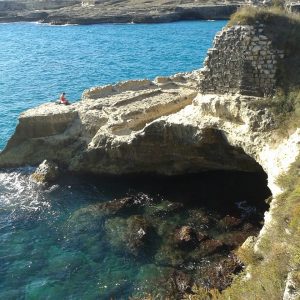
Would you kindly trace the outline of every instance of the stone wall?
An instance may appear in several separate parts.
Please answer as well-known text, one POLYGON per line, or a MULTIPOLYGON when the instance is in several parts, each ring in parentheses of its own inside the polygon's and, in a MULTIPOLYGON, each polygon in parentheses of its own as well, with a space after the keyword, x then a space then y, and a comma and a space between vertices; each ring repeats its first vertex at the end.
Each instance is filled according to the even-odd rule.
POLYGON ((203 93, 233 93, 238 92, 245 95, 264 96, 273 94, 276 84, 276 75, 278 62, 285 54, 280 50, 273 49, 272 42, 264 33, 264 24, 258 24, 254 26, 235 26, 228 28, 224 28, 221 32, 217 34, 214 41, 213 48, 208 50, 208 55, 204 63, 204 67, 202 71, 204 78, 200 84, 200 88, 203 93))

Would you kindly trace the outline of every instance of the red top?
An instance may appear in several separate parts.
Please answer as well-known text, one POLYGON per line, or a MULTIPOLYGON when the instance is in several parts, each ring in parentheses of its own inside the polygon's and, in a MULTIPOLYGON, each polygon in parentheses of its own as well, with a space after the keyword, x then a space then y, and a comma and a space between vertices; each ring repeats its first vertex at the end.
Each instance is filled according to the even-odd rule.
POLYGON ((62 103, 66 103, 67 101, 68 100, 64 97, 63 93, 60 97, 60 102, 62 103))

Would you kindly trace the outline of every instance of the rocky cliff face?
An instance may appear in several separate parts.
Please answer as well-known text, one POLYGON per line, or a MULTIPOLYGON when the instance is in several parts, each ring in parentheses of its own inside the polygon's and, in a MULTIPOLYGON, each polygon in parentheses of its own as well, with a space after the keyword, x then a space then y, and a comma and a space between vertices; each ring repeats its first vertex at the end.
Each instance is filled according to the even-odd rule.
POLYGON ((263 24, 255 26, 237 26, 225 29, 216 37, 213 49, 209 50, 204 69, 185 74, 178 74, 169 78, 157 78, 154 82, 146 80, 124 82, 114 85, 92 88, 84 92, 80 102, 67 106, 48 103, 21 114, 16 131, 0 156, 0 167, 20 166, 27 164, 38 164, 45 159, 52 160, 67 167, 70 171, 103 174, 153 173, 170 175, 191 173, 210 170, 231 170, 254 171, 263 169, 269 176, 269 184, 274 194, 279 191, 274 182, 277 176, 286 170, 298 153, 299 132, 297 131, 285 140, 279 140, 272 136, 273 120, 267 109, 261 109, 255 105, 261 98, 253 96, 272 92, 276 83, 275 75, 277 63, 284 54, 273 47, 272 42, 264 35, 263 24))

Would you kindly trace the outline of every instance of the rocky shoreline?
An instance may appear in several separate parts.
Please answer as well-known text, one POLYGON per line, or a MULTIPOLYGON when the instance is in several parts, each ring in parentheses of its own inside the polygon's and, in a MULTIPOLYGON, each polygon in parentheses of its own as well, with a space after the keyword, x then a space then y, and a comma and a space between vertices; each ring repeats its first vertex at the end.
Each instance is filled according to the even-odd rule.
POLYGON ((20 2, 10 1, 0 1, 0 23, 13 22, 34 22, 47 23, 55 25, 74 24, 79 24, 83 25, 107 23, 161 23, 188 20, 205 20, 228 19, 237 9, 243 2, 232 3, 225 4, 221 2, 212 4, 192 1, 162 1, 119 1, 116 3, 113 1, 97 2, 92 5, 85 5, 78 1, 71 1, 57 5, 45 3, 44 4, 27 1, 20 2))
POLYGON ((179 74, 169 77, 158 77, 154 81, 144 80, 127 81, 112 85, 92 88, 84 92, 81 101, 68 106, 48 103, 29 110, 20 115, 19 122, 16 131, 0 155, 0 167, 14 167, 28 164, 38 165, 45 159, 56 162, 72 172, 114 175, 144 173, 175 175, 214 170, 259 171, 263 170, 269 175, 269 186, 274 194, 280 191, 275 182, 278 175, 285 171, 298 153, 297 139, 299 135, 298 130, 286 140, 278 141, 271 135, 275 122, 268 110, 252 103, 263 101, 264 97, 273 91, 275 82, 274 78, 278 65, 284 56, 283 51, 273 48, 271 40, 265 35, 263 23, 255 26, 237 26, 226 28, 216 36, 213 48, 209 50, 204 68, 190 73, 179 74), (295 151, 287 153, 283 151, 284 147, 295 147, 295 151), (209 82, 216 82, 216 90, 213 92, 209 82))
MULTIPOLYGON (((300 128, 295 128, 284 137, 277 134, 276 119, 266 106, 258 105, 273 95, 277 82, 276 77, 287 53, 282 49, 278 49, 265 25, 259 21, 251 25, 237 25, 225 28, 217 35, 205 61, 204 68, 190 73, 179 74, 169 77, 158 77, 154 81, 144 80, 127 81, 112 85, 91 88, 83 93, 81 101, 68 106, 48 103, 24 112, 20 117, 16 131, 0 156, 0 167, 14 167, 28 164, 37 165, 46 159, 54 162, 68 171, 82 174, 111 175, 146 174, 177 175, 219 170, 251 172, 265 172, 268 177, 268 185, 274 198, 271 202, 270 211, 265 213, 265 224, 257 238, 252 238, 252 250, 261 257, 268 257, 262 246, 264 237, 276 222, 273 216, 277 206, 276 198, 282 191, 277 181, 280 176, 288 171, 300 153, 300 128)), ((184 224, 175 233, 176 239, 184 241, 188 240, 200 243, 197 233, 184 224)), ((129 227, 133 226, 130 220, 122 225, 129 227)), ((142 237, 147 228, 144 226, 140 232, 142 237)), ((251 267, 246 275, 251 279, 251 267)))

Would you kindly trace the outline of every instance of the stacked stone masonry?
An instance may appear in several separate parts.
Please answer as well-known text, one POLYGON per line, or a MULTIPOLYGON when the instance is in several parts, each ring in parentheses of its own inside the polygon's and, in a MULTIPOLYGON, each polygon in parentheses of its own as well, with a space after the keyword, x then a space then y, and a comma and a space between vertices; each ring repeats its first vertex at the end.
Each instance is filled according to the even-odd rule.
POLYGON ((276 79, 277 67, 279 60, 283 58, 284 54, 282 50, 274 49, 271 41, 264 33, 264 24, 257 24, 254 26, 243 26, 237 25, 229 28, 225 28, 219 33, 215 37, 213 48, 209 49, 207 57, 204 63, 204 68, 202 69, 203 79, 201 83, 200 88, 203 93, 233 93, 238 92, 245 95, 262 96, 273 95, 276 84, 276 79))

